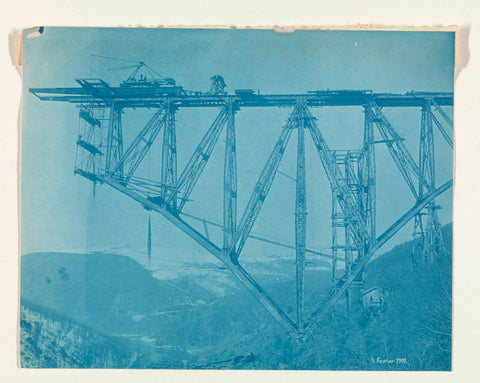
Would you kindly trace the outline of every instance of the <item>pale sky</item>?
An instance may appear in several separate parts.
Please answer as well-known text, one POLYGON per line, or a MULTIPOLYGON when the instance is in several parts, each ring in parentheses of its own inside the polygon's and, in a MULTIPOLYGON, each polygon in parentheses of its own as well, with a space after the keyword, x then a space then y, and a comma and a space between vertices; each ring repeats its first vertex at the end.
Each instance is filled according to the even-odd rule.
MULTIPOLYGON (((261 93, 299 93, 320 89, 370 89, 376 92, 453 91, 454 59, 454 32, 387 32, 297 31, 292 34, 280 34, 270 30, 104 29, 47 28, 40 37, 24 40, 23 70, 24 78, 22 158, 22 253, 121 245, 143 246, 146 242, 147 213, 135 202, 106 187, 99 187, 93 201, 91 183, 73 174, 79 111, 69 103, 41 102, 26 90, 31 87, 76 87, 75 79, 99 77, 116 86, 120 80, 92 59, 91 54, 145 62, 164 76, 171 76, 186 89, 208 91, 210 75, 219 74, 224 77, 230 93, 239 88, 259 89, 261 93)), ((255 183, 289 113, 287 109, 266 108, 262 110, 242 110, 237 115, 239 220, 255 183)), ((330 246, 330 190, 321 165, 307 135, 308 247, 324 250, 330 246)), ((378 235, 415 203, 384 147, 377 149, 377 205, 378 235)), ((294 243, 293 233, 295 188, 293 182, 278 175, 253 232, 294 243)), ((311 109, 331 149, 357 149, 363 137, 363 114, 361 108, 342 108, 311 109)), ((222 220, 223 135, 186 210, 218 222, 222 220)), ((177 116, 179 173, 203 134, 215 117, 216 110, 181 110, 177 116)), ((413 156, 417 161, 421 113, 419 109, 407 108, 395 110, 385 108, 384 112, 401 135, 413 156)), ((153 220, 154 246, 174 247, 181 243, 188 252, 198 246, 158 215, 153 220)), ((452 176, 453 155, 436 134, 438 185, 452 176)), ((153 112, 127 111, 124 116, 125 141, 132 138, 153 112)), ((296 135, 293 134, 280 169, 294 176, 296 135)), ((437 201, 444 207, 440 212, 441 223, 451 222, 451 191, 437 201)), ((153 174, 158 166, 158 145, 145 160, 153 174)), ((407 226, 392 243, 398 243, 411 239, 412 226, 407 226)), ((244 251, 258 250, 252 242, 244 251)), ((450 115, 453 108, 445 108, 450 115)))

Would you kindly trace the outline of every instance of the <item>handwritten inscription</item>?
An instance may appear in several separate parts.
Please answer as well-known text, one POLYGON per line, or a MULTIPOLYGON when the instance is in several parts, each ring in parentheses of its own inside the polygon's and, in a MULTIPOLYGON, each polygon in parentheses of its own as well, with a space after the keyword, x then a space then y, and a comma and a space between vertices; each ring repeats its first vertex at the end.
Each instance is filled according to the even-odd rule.
POLYGON ((406 364, 408 363, 406 358, 401 358, 385 359, 378 357, 376 358, 371 358, 371 363, 380 364, 406 364))

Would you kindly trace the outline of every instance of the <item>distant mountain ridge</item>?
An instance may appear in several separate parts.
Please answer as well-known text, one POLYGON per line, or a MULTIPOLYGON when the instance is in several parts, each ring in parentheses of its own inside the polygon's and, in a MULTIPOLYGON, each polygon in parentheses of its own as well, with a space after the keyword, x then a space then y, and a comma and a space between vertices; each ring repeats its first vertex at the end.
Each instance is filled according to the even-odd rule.
POLYGON ((192 286, 187 279, 180 284, 154 279, 150 273, 129 257, 109 254, 36 253, 22 256, 21 261, 21 298, 71 319, 101 331, 106 328, 113 332, 130 332, 138 321, 136 315, 149 315, 158 310, 177 310, 187 305, 202 304, 216 298, 212 293, 196 285, 192 286))

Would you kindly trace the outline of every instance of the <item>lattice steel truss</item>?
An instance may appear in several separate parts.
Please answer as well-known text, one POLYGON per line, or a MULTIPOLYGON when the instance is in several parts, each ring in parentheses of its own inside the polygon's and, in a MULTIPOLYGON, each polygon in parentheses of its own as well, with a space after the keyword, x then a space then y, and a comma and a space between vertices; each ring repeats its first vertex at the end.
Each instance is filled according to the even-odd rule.
MULTIPOLYGON (((29 89, 42 100, 71 102, 80 106, 80 124, 75 172, 93 182, 108 185, 140 203, 147 210, 159 213, 220 260, 258 300, 273 317, 290 332, 301 335, 316 326, 320 318, 342 297, 346 297, 347 308, 358 300, 363 283, 363 269, 374 253, 414 217, 416 231, 421 233, 422 249, 425 258, 430 260, 443 248, 435 198, 452 186, 452 179, 436 188, 433 134, 433 126, 437 127, 449 145, 453 148, 453 141, 432 109, 452 128, 452 122, 441 106, 453 105, 453 93, 437 93, 377 94, 370 91, 321 91, 290 95, 263 95, 246 92, 229 95, 222 90, 211 94, 184 91, 179 87, 143 86, 141 90, 129 86, 111 87, 103 80, 77 80, 81 87, 29 89), (237 218, 237 169, 235 116, 243 108, 273 107, 292 108, 241 216, 237 218), (241 254, 249 237, 295 249, 296 258, 296 318, 292 319, 252 277, 241 265, 241 254), (296 140, 295 246, 255 236, 252 230, 272 185, 293 132, 296 140), (332 253, 324 254, 307 248, 307 206, 305 145, 309 135, 312 141, 332 190, 332 253), (375 148, 376 144, 385 144, 396 166, 417 202, 379 237, 376 233, 376 177, 375 148), (191 194, 200 178, 225 127, 225 143, 223 189, 223 223, 219 224, 183 212, 191 194), (364 109, 364 140, 360 149, 341 152, 330 150, 311 107, 358 106, 364 109), (193 152, 185 167, 177 178, 177 148, 182 148, 176 137, 176 115, 181 109, 191 107, 218 108, 218 114, 193 152), (319 306, 307 315, 304 305, 304 283, 305 261, 307 252, 330 258, 332 265, 332 287, 319 306), (413 107, 422 109, 419 160, 418 165, 383 112, 384 107, 413 107), (122 118, 123 110, 138 108, 153 109, 152 116, 128 146, 124 148, 122 118), (157 181, 137 176, 136 171, 163 129, 161 179, 157 181), (219 226, 223 231, 223 243, 213 243, 207 229, 210 225, 219 226), (201 233, 186 221, 188 217, 201 220, 205 232, 201 233), (423 213, 428 221, 423 223, 423 213)), ((151 229, 149 224, 149 255, 151 250, 151 229)))

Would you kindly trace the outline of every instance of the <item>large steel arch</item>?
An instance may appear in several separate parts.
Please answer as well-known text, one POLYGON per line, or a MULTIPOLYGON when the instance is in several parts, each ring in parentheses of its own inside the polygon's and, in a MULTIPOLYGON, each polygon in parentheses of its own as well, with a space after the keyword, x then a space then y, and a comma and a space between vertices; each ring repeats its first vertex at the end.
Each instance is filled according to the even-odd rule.
POLYGON ((435 125, 450 147, 454 143, 441 121, 451 122, 441 107, 453 105, 453 93, 419 93, 395 94, 375 93, 367 90, 319 91, 302 94, 261 95, 252 93, 222 94, 173 92, 157 87, 143 89, 141 93, 125 87, 112 87, 102 80, 77 80, 81 87, 30 89, 40 100, 69 102, 79 106, 82 126, 77 139, 78 151, 75 172, 96 184, 107 185, 133 199, 148 210, 159 213, 222 262, 286 330, 295 334, 302 334, 313 328, 318 321, 342 296, 346 296, 347 304, 359 294, 363 284, 362 271, 372 256, 410 220, 415 219, 416 225, 422 225, 422 211, 428 210, 427 234, 422 238, 431 259, 437 250, 439 226, 434 200, 453 185, 452 179, 436 188, 432 130, 435 125), (241 265, 241 255, 247 240, 254 237, 252 230, 271 189, 292 134, 297 136, 295 212, 295 245, 276 243, 296 250, 296 318, 291 318, 241 265), (235 115, 244 108, 289 107, 291 111, 249 197, 246 207, 237 218, 237 172, 235 115), (223 130, 225 134, 223 189, 223 223, 214 223, 223 230, 223 243, 215 243, 209 238, 206 219, 198 217, 205 224, 205 233, 201 233, 184 219, 189 216, 183 211, 207 164, 223 130), (332 191, 332 219, 333 237, 332 254, 326 254, 307 248, 306 239, 307 215, 305 145, 307 138, 312 140, 332 191), (376 179, 375 148, 376 144, 385 144, 401 176, 417 202, 380 235, 376 236, 376 179), (364 141, 361 148, 340 154, 330 149, 310 108, 349 106, 362 107, 364 112, 364 141), (216 108, 218 113, 181 172, 177 172, 177 153, 182 143, 177 141, 175 116, 181 109, 193 107, 216 108), (332 263, 333 285, 323 301, 307 319, 304 308, 304 274, 306 252, 328 257, 332 263), (422 112, 419 159, 418 164, 382 110, 386 107, 403 108, 420 108, 422 112), (122 110, 137 108, 154 109, 151 118, 127 147, 123 139, 122 110), (162 147, 161 180, 155 180, 138 177, 136 171, 154 144, 161 137, 162 147), (337 261, 345 264, 343 274, 337 276, 337 261), (343 242, 339 242, 338 227, 344 231, 343 242), (381 139, 375 139, 375 126, 381 139))

